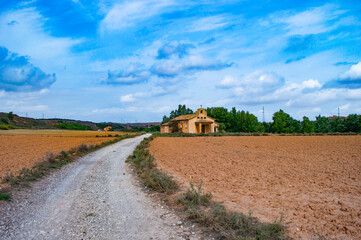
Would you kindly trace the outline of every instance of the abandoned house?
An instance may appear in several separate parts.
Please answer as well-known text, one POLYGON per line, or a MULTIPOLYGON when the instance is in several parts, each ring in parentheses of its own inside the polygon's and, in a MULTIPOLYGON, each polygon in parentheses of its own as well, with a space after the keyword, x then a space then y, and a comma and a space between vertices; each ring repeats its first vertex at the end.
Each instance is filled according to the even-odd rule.
POLYGON ((215 120, 215 119, 208 116, 206 110, 203 108, 199 108, 195 114, 182 115, 173 119, 168 122, 161 125, 161 133, 173 133, 177 132, 190 133, 210 133, 217 132, 219 124, 215 120))

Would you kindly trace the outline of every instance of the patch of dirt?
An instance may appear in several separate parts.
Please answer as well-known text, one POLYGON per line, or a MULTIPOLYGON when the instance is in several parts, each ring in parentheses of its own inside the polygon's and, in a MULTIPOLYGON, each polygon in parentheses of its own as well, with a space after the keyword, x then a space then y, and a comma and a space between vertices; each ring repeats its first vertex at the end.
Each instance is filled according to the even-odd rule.
POLYGON ((253 136, 231 137, 205 137, 183 138, 159 137, 151 142, 150 152, 154 155, 159 168, 169 173, 185 183, 192 182, 196 183, 203 179, 205 190, 212 192, 215 200, 224 202, 228 208, 247 213, 251 210, 254 216, 258 217, 263 221, 273 221, 283 215, 286 222, 290 222, 288 235, 295 238, 309 239, 320 236, 324 236, 328 239, 361 239, 361 136, 253 136))
POLYGON ((6 173, 11 172, 15 174, 24 167, 27 168, 31 168, 37 162, 41 161, 46 155, 46 153, 54 153, 56 154, 63 150, 68 151, 71 147, 76 147, 83 143, 88 145, 93 144, 97 144, 114 139, 109 137, 104 138, 86 137, 65 137, 43 136, 34 136, 28 135, 24 136, 18 135, 14 136, 6 135, 0 135, 0 177, 5 175, 6 173))

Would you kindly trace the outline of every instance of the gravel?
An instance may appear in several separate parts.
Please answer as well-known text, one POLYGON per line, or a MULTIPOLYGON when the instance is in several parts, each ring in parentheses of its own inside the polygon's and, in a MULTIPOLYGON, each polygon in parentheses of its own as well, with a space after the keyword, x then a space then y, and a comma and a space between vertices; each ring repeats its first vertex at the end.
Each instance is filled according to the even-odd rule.
POLYGON ((157 200, 152 198, 142 189, 126 164, 125 161, 142 139, 150 135, 148 134, 138 137, 124 140, 87 155, 55 172, 49 176, 32 184, 31 188, 24 189, 14 194, 10 202, 0 201, 0 239, 199 239, 198 232, 194 228, 184 231, 186 227, 174 213, 169 211, 157 200))

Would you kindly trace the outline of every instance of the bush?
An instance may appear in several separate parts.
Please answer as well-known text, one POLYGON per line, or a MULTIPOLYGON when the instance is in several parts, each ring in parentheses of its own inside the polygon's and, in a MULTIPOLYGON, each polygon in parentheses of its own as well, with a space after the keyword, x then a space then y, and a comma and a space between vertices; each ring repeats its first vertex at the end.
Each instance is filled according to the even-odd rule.
POLYGON ((0 200, 9 200, 11 197, 9 194, 0 193, 0 200))
POLYGON ((0 129, 3 130, 9 130, 9 129, 8 125, 0 125, 0 129))
POLYGON ((145 139, 137 146, 132 155, 128 157, 127 162, 131 162, 133 163, 137 173, 141 179, 143 179, 145 186, 157 191, 165 193, 170 193, 176 191, 179 187, 177 183, 168 175, 159 171, 156 167, 153 156, 148 152, 149 142, 155 137, 150 137, 145 139))
POLYGON ((201 181, 201 183, 195 186, 194 184, 190 183, 190 188, 183 194, 178 198, 178 202, 182 203, 186 208, 193 208, 201 206, 208 206, 212 197, 213 196, 209 193, 203 195, 202 192, 202 185, 203 181, 201 181))
POLYGON ((9 123, 5 118, 1 118, 0 121, 4 123, 5 124, 9 124, 9 123))

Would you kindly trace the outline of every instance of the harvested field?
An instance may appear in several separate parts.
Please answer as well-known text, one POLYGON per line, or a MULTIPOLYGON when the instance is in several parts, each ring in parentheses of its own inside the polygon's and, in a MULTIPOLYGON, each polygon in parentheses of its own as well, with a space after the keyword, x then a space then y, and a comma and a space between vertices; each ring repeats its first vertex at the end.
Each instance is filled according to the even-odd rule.
POLYGON ((63 150, 68 151, 71 147, 76 147, 83 143, 88 145, 93 144, 97 144, 114 139, 114 137, 96 137, 94 136, 103 134, 106 136, 109 134, 115 135, 116 134, 121 135, 125 133, 109 133, 103 132, 81 131, 49 130, 8 130, 6 131, 0 131, 0 177, 5 175, 7 173, 11 172, 15 174, 24 167, 26 168, 30 168, 37 162, 41 161, 46 155, 46 153, 54 153, 56 154, 63 150))
POLYGON ((291 222, 289 226, 288 235, 297 239, 310 239, 322 236, 328 239, 361 239, 361 135, 355 136, 253 136, 231 137, 188 137, 183 138, 159 137, 152 141, 150 149, 155 158, 159 168, 166 171, 184 183, 204 181, 204 188, 213 193, 215 200, 223 201, 227 207, 246 213, 251 210, 255 216, 264 221, 273 221, 283 215, 286 222, 291 222))
POLYGON ((117 133, 120 137, 120 135, 131 134, 136 134, 134 133, 115 132, 111 131, 110 132, 100 131, 87 131, 65 130, 51 130, 47 129, 45 130, 41 129, 37 130, 21 129, 15 129, 13 130, 0 130, 0 135, 23 136, 47 136, 68 137, 97 137, 95 136, 101 137, 105 137, 109 135, 115 136, 117 133))

